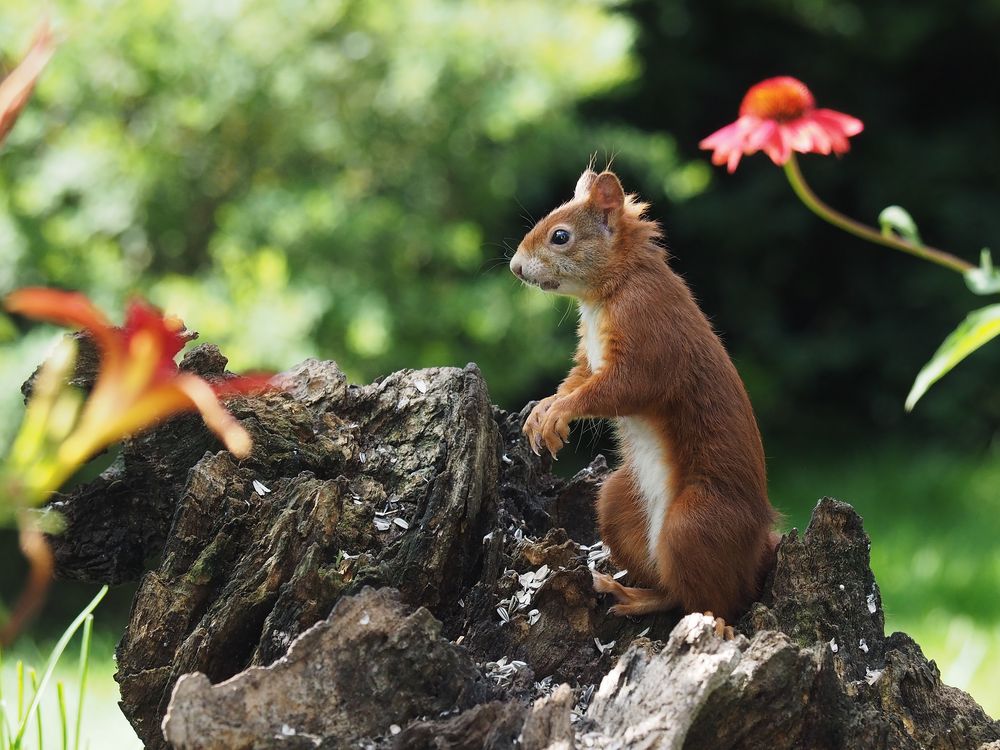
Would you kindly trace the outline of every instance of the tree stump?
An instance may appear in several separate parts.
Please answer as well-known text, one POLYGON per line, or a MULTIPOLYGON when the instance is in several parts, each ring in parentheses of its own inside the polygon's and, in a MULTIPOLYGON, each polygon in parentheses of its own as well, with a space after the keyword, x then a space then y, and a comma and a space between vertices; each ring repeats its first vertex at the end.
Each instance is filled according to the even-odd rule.
MULTIPOLYGON (((671 613, 634 620, 611 617, 591 584, 590 568, 614 573, 595 531, 593 501, 608 467, 601 456, 569 481, 551 475, 548 459, 534 456, 519 434, 522 417, 495 409, 476 366, 400 371, 365 387, 350 385, 334 363, 309 360, 281 376, 283 390, 233 399, 229 406, 255 439, 252 455, 237 463, 192 416, 175 419, 123 445, 117 461, 102 476, 52 502, 67 518, 67 531, 53 540, 59 575, 98 583, 142 578, 117 656, 123 710, 148 748, 330 747, 397 748, 971 748, 1000 740, 1000 729, 967 694, 941 684, 940 673, 906 634, 885 635, 879 590, 869 567, 869 539, 851 506, 831 499, 819 501, 807 531, 786 534, 764 594, 740 623, 736 639, 721 641, 706 616, 671 613)), ((204 345, 189 352, 182 365, 209 378, 223 376, 225 360, 215 347, 204 345)))

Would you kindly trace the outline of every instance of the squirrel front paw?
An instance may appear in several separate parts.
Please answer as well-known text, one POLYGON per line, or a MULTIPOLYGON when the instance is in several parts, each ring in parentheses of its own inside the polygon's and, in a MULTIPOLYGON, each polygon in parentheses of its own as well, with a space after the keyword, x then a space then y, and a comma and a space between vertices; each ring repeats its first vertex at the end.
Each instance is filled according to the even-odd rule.
POLYGON ((572 414, 565 406, 566 398, 555 396, 550 396, 536 404, 526 421, 522 430, 526 437, 532 450, 536 455, 540 455, 543 447, 549 451, 553 458, 569 438, 569 423, 572 418, 572 414))
POLYGON ((536 455, 540 455, 542 446, 541 437, 541 429, 546 415, 550 407, 559 398, 555 394, 541 400, 534 406, 523 426, 522 431, 527 438, 530 446, 532 450, 536 455))
POLYGON ((569 399, 561 398, 551 404, 545 414, 540 428, 535 437, 549 452, 554 460, 558 452, 568 440, 570 432, 570 422, 574 416, 567 403, 569 399))

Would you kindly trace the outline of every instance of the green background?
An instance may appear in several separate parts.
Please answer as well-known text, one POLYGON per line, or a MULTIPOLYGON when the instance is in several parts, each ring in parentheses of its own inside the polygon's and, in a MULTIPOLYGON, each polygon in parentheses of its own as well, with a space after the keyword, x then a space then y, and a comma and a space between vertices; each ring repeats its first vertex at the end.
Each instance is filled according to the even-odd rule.
MULTIPOLYGON (((898 202, 914 214, 925 240, 972 260, 999 235, 1000 99, 996 94, 1000 1, 744 0, 633 2, 382 0, 57 0, 50 5, 62 44, 0 157, 0 293, 31 283, 81 289, 112 313, 134 292, 146 296, 222 347, 234 369, 284 369, 307 356, 333 358, 359 383, 401 367, 480 364, 495 401, 510 409, 551 392, 568 365, 576 328, 571 303, 517 284, 505 262, 532 220, 570 196, 576 176, 595 153, 599 167, 611 158, 625 185, 653 203, 674 258, 728 346, 754 400, 767 446, 773 502, 799 527, 822 494, 849 500, 864 515, 890 627, 908 630, 939 663, 948 682, 970 689, 994 716, 1000 713, 1000 554, 1000 462, 993 441, 1000 414, 1000 346, 987 347, 933 388, 910 416, 901 407, 915 374, 959 319, 983 302, 967 293, 959 276, 837 232, 808 213, 766 156, 748 157, 733 176, 710 166, 697 141, 733 119, 746 88, 766 76, 790 73, 807 82, 822 105, 858 116, 867 126, 843 158, 805 156, 802 169, 822 197, 870 223, 884 206, 898 202)), ((52 343, 54 331, 0 316, 0 445, 8 440, 21 416, 18 385, 52 343)), ((35 0, 9 0, 0 14, 0 61, 8 70, 26 47, 39 12, 35 0)), ((32 635, 43 643, 91 591, 63 588, 32 635)), ((123 590, 98 616, 109 644, 118 636, 129 593, 123 590)), ((611 446, 601 433, 578 430, 573 465, 611 446)), ((16 573, 0 581, 6 602, 17 585, 16 573)), ((6 536, 5 565, 14 558, 12 537, 6 536)))

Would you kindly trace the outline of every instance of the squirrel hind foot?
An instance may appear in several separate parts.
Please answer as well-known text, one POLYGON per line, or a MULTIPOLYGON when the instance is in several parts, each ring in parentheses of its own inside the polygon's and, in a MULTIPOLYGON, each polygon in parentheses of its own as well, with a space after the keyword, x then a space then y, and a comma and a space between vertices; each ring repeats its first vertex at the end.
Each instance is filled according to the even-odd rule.
POLYGON ((735 637, 735 632, 732 625, 728 625, 724 619, 720 617, 715 617, 711 611, 706 611, 703 615, 714 619, 714 631, 716 636, 720 637, 724 640, 733 640, 735 637))
POLYGON ((635 616, 673 609, 680 603, 671 595, 659 590, 623 586, 606 574, 592 571, 593 583, 596 592, 610 594, 616 599, 617 603, 609 609, 609 613, 616 616, 635 616))
POLYGON ((618 589, 623 589, 624 587, 616 581, 609 575, 591 570, 594 590, 599 593, 604 593, 615 594, 618 589))

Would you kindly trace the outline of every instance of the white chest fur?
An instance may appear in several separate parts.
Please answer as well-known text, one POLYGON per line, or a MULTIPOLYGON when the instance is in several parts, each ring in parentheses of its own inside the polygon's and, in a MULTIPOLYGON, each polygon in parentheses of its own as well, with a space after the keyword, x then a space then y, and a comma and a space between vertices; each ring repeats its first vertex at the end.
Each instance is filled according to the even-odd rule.
POLYGON ((672 498, 671 483, 671 467, 667 449, 658 433, 644 417, 619 417, 617 425, 622 454, 629 466, 645 504, 647 527, 647 547, 650 559, 656 561, 657 543, 664 520, 672 498))
MULTIPOLYGON (((647 547, 651 561, 656 559, 657 542, 672 497, 671 488, 671 466, 667 448, 653 426, 643 417, 621 417, 616 420, 622 455, 634 478, 645 506, 647 525, 647 547)), ((601 334, 603 309, 598 305, 591 305, 581 302, 580 309, 583 342, 591 370, 597 373, 605 363, 604 343, 601 334)))
POLYGON ((594 372, 599 371, 604 363, 604 348, 601 336, 602 316, 603 311, 601 305, 591 305, 581 301, 579 307, 582 328, 581 332, 590 368, 594 372))

